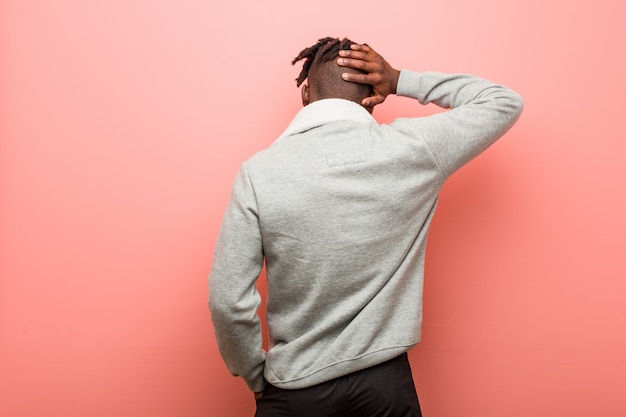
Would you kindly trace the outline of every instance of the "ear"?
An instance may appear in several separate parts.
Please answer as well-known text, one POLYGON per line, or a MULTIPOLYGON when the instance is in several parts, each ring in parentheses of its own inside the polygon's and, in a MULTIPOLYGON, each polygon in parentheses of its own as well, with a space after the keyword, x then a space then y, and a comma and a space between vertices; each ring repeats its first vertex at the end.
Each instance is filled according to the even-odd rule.
POLYGON ((310 101, 309 94, 309 88, 308 83, 303 85, 301 90, 302 102, 303 106, 304 106, 308 105, 310 101))

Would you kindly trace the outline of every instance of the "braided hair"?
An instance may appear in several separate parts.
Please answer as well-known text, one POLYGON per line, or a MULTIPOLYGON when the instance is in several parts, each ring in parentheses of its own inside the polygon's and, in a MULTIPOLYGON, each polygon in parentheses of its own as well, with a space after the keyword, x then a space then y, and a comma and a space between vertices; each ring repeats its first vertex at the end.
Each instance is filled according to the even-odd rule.
POLYGON ((326 37, 321 39, 314 45, 304 49, 299 53, 297 57, 293 59, 292 64, 293 66, 299 61, 304 59, 305 60, 300 74, 296 81, 298 88, 308 76, 309 70, 314 62, 319 64, 331 61, 338 56, 338 51, 341 49, 349 50, 351 46, 354 42, 346 38, 340 40, 337 38, 326 37))
POLYGON ((292 66, 299 61, 304 60, 302 71, 296 81, 298 87, 308 78, 310 86, 316 93, 316 98, 343 98, 360 103, 366 97, 370 96, 373 91, 372 86, 368 84, 362 84, 343 80, 342 73, 348 72, 364 74, 365 71, 349 67, 339 66, 335 61, 340 49, 349 50, 354 42, 346 38, 341 40, 337 38, 326 37, 320 39, 314 46, 303 49, 292 62, 292 66))

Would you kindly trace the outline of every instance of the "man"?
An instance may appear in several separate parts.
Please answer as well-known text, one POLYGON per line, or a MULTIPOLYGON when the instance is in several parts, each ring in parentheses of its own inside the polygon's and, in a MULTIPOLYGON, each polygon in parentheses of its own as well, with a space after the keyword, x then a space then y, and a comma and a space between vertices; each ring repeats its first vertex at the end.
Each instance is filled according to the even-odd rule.
POLYGON ((210 308, 219 349, 231 373, 242 377, 257 399, 257 417, 305 416, 412 417, 421 415, 406 352, 420 341, 424 260, 427 234, 444 180, 511 128, 524 106, 518 93, 475 76, 397 71, 367 44, 356 44, 346 39, 323 38, 315 45, 302 51, 292 63, 305 59, 297 84, 302 86, 303 108, 274 144, 243 163, 235 181, 217 241, 210 279, 210 308), (388 125, 379 125, 369 113, 391 93, 452 109, 429 117, 396 120, 388 125), (269 351, 262 351, 262 332, 257 310, 261 301, 255 285, 265 259, 268 282, 267 313, 269 351))

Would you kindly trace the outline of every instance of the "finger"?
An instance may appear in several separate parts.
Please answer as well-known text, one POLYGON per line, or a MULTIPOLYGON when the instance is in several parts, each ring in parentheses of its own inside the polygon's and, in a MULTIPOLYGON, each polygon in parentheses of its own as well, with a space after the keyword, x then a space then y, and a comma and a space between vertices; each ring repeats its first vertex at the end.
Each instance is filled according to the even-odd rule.
POLYGON ((366 74, 344 73, 342 74, 342 78, 346 81, 354 82, 362 84, 371 84, 371 80, 369 76, 366 74))
POLYGON ((348 54, 345 56, 350 56, 354 55, 363 57, 362 59, 374 60, 380 58, 380 55, 372 48, 366 44, 352 44, 350 50, 340 50, 339 52, 345 51, 348 54))
POLYGON ((386 97, 382 95, 378 94, 371 96, 363 99, 361 104, 365 107, 372 108, 379 104, 383 103, 385 101, 386 97))
POLYGON ((338 58, 337 60, 337 64, 341 66, 348 67, 361 70, 366 71, 369 64, 367 61, 361 59, 343 58, 338 58))
POLYGON ((367 53, 374 52, 374 51, 369 45, 365 44, 359 44, 355 43, 350 46, 351 50, 358 51, 362 51, 367 53))
POLYGON ((354 59, 365 60, 371 59, 371 57, 365 52, 360 51, 344 50, 339 50, 338 54, 339 54, 340 57, 350 58, 354 59))
POLYGON ((338 55, 342 57, 346 57, 365 60, 374 60, 378 58, 379 54, 370 47, 365 45, 354 44, 350 47, 354 49, 342 49, 338 51, 338 55))
POLYGON ((368 74, 381 73, 384 69, 384 65, 378 60, 373 61, 369 61, 347 58, 338 58, 336 62, 339 66, 356 69, 368 74))

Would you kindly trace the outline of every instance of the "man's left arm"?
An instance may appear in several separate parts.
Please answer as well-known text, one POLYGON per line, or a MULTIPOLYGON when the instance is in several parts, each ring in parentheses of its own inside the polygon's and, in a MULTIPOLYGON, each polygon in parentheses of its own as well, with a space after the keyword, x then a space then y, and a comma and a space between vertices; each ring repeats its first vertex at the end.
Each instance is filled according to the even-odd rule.
POLYGON ((225 213, 217 240, 209 283, 209 307, 219 350, 230 372, 236 376, 241 376, 252 391, 259 392, 264 389, 265 383, 263 376, 265 353, 262 349, 262 336, 261 323, 257 312, 262 299, 256 288, 256 283, 263 266, 264 257, 255 194, 244 162, 235 180, 230 200, 225 213))

